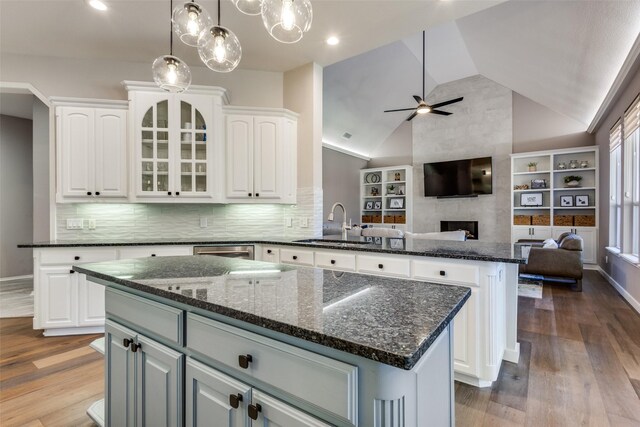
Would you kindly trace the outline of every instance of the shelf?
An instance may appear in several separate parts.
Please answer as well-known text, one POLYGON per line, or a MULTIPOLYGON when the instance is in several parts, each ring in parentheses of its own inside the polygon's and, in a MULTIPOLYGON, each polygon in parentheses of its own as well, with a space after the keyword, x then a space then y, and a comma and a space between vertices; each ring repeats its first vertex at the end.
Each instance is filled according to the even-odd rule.
POLYGON ((543 192, 550 191, 550 189, 548 188, 543 188, 539 189, 531 189, 515 190, 511 190, 515 193, 535 192, 543 192))
POLYGON ((403 184, 407 182, 405 181, 400 181, 392 180, 390 181, 384 181, 385 184, 403 184))
POLYGON ((590 209, 593 210, 597 208, 594 206, 575 206, 573 207, 554 207, 554 210, 583 210, 587 209, 588 210, 590 209))
POLYGON ((363 212, 382 212, 382 210, 367 209, 363 209, 363 212))
POLYGON ((597 188, 593 187, 564 187, 560 188, 554 188, 554 191, 579 191, 590 190, 594 190, 597 188))
POLYGON ((381 196, 364 196, 365 199, 370 199, 368 198, 375 199, 379 199, 383 197, 381 196))
POLYGON ((597 169, 594 167, 588 167, 590 168, 586 168, 566 169, 562 169, 554 170, 554 173, 565 173, 570 172, 589 171, 594 171, 597 169))
POLYGON ((383 196, 386 198, 397 198, 406 197, 406 195, 400 195, 388 194, 383 196))
POLYGON ((385 211, 389 211, 398 212, 406 211, 407 210, 403 208, 403 209, 392 208, 389 208, 385 209, 385 211))
POLYGON ((548 210, 551 208, 549 207, 522 207, 514 206, 514 210, 548 210))
POLYGON ((370 186, 375 185, 379 186, 383 184, 380 182, 378 183, 365 183, 362 185, 366 186, 370 186))
POLYGON ((552 171, 547 170, 545 171, 527 172, 514 172, 513 175, 530 175, 550 173, 552 171))

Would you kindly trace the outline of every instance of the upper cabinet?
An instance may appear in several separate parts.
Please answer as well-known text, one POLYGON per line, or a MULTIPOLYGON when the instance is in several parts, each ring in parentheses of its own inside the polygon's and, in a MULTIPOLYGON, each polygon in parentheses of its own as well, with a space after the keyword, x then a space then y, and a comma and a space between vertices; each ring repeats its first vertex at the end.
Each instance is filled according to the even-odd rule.
POLYGON ((228 203, 295 203, 297 186, 296 150, 297 142, 297 117, 291 112, 284 110, 258 109, 247 109, 235 107, 226 107, 226 197, 228 203))
POLYGON ((133 197, 139 201, 152 202, 223 202, 223 175, 224 161, 223 128, 221 110, 224 91, 212 87, 210 91, 197 91, 184 94, 169 94, 165 92, 156 92, 145 86, 140 88, 129 87, 133 121, 132 131, 133 159, 131 180, 133 197))
POLYGON ((127 196, 127 114, 126 103, 114 103, 94 105, 59 99, 53 99, 56 109, 57 161, 57 201, 62 203, 66 202, 123 201, 127 196))

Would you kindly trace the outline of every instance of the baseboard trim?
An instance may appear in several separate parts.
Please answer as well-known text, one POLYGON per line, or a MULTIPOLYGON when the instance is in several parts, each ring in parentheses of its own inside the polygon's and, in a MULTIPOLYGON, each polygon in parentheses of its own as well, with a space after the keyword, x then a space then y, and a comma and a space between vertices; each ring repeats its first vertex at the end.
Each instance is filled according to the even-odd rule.
POLYGON ((478 378, 470 375, 458 372, 454 372, 454 380, 460 382, 479 388, 484 388, 491 387, 493 383, 492 381, 484 380, 478 378))
POLYGON ((16 276, 0 278, 0 283, 4 282, 15 281, 20 280, 33 279, 33 275, 23 275, 21 276, 16 276))
POLYGON ((516 345, 515 349, 505 349, 503 355, 503 360, 511 362, 516 364, 519 363, 520 348, 520 344, 519 341, 516 345))
POLYGON ((640 302, 635 299, 631 294, 618 283, 600 267, 598 266, 598 270, 602 275, 618 292, 640 315, 640 302))

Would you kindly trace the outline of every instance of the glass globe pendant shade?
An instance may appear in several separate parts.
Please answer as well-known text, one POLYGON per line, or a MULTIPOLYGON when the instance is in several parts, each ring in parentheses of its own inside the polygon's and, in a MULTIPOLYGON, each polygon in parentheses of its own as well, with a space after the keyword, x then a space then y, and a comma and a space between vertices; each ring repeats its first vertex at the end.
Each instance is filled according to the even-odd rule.
POLYGON ((257 15, 261 14, 262 0, 232 0, 232 1, 240 12, 249 15, 257 15))
POLYGON ((306 32, 310 29, 313 16, 312 7, 309 0, 263 0, 261 13, 263 22, 270 35, 277 40, 284 43, 294 43, 300 40, 306 32))
POLYGON ((213 26, 213 20, 207 11, 198 4, 194 2, 187 2, 173 9, 172 18, 173 30, 182 42, 190 46, 197 46, 199 36, 202 31, 213 26))
POLYGON ((208 30, 201 33, 198 45, 198 52, 201 59, 207 67, 216 72, 229 72, 235 69, 241 60, 242 52, 240 42, 233 32, 224 27, 218 26, 213 26, 208 30))
POLYGON ((164 90, 174 93, 179 93, 184 91, 191 85, 191 73, 190 69, 186 63, 175 56, 169 55, 164 55, 155 59, 152 66, 153 76, 155 83, 164 90))

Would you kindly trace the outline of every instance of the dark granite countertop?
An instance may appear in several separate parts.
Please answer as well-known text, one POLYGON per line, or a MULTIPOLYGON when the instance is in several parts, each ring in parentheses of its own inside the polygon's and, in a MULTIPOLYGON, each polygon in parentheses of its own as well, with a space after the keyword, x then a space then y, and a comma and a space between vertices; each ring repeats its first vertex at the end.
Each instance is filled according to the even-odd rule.
POLYGON ((241 260, 217 257, 184 256, 177 257, 147 258, 75 265, 74 270, 92 277, 242 321, 295 337, 407 370, 411 369, 453 318, 471 295, 468 287, 445 285, 284 265, 257 261, 241 260))
POLYGON ((239 239, 226 238, 180 239, 173 238, 157 239, 106 241, 52 241, 17 245, 21 248, 76 247, 121 246, 195 245, 270 244, 305 247, 317 249, 321 248, 343 250, 392 254, 459 259, 525 264, 526 260, 519 256, 515 256, 513 246, 507 243, 496 243, 470 240, 465 242, 438 240, 377 238, 351 238, 345 242, 340 240, 340 236, 326 236, 318 239, 290 240, 281 238, 239 239))

